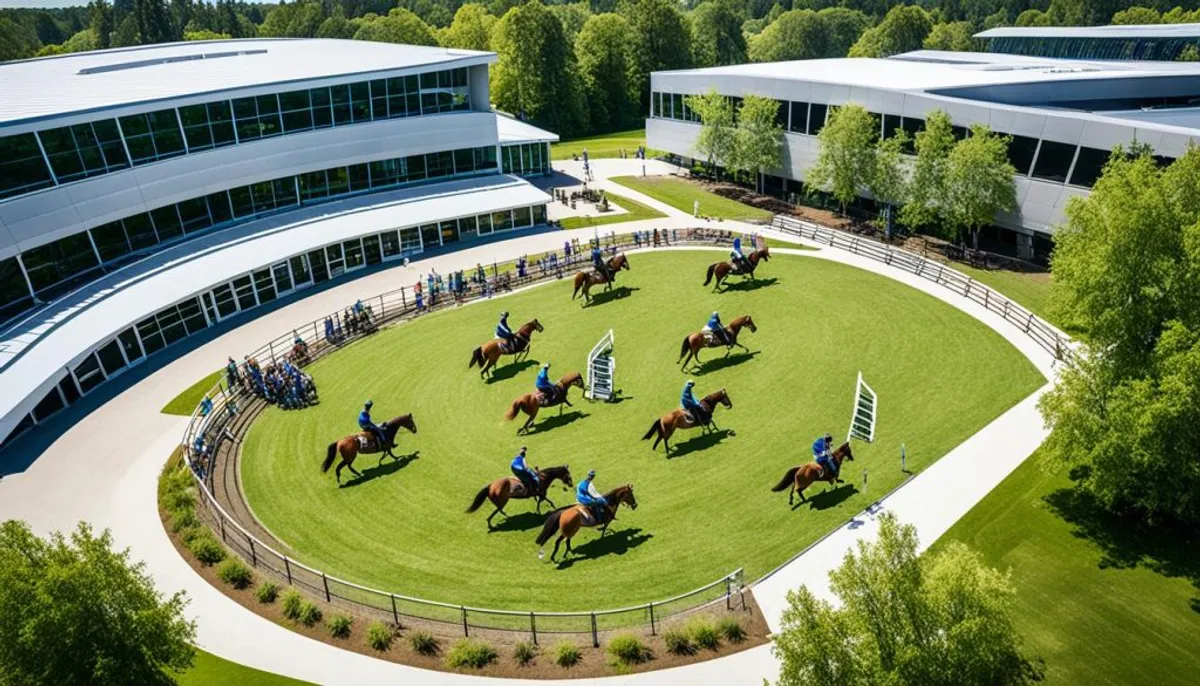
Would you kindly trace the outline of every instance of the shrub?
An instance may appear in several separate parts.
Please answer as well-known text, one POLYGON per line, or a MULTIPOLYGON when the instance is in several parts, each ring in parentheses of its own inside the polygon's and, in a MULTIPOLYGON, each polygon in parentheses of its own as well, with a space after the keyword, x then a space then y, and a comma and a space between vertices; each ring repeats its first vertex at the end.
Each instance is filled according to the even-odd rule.
POLYGON ((740 643, 746 639, 747 633, 738 620, 732 617, 724 617, 718 621, 716 627, 718 632, 723 638, 731 643, 740 643))
POLYGON ((195 514, 194 509, 186 509, 177 511, 171 513, 171 529, 173 533, 178 533, 182 530, 195 527, 199 524, 199 520, 195 514))
POLYGON ((228 558, 218 568, 217 575, 223 582, 228 584, 239 590, 246 588, 250 585, 253 579, 253 575, 251 571, 241 560, 234 558, 228 558))
POLYGON ((452 668, 460 668, 467 667, 477 669, 481 669, 495 661, 498 657, 496 650, 490 645, 481 641, 470 639, 461 639, 450 650, 445 659, 446 666, 452 668))
POLYGON ((663 639, 668 651, 676 655, 691 655, 696 652, 696 648, 688 634, 684 631, 676 629, 671 629, 663 633, 663 639))
POLYGON ((321 620, 322 616, 322 612, 315 604, 307 600, 303 600, 299 608, 297 620, 305 626, 311 627, 321 620))
POLYGON ((190 548, 191 543, 199 536, 201 536, 207 529, 203 526, 197 523, 197 524, 189 527, 185 527, 177 532, 185 547, 190 548))
POLYGON ((328 618, 326 625, 330 636, 337 638, 345 638, 350 635, 351 627, 353 620, 350 616, 342 614, 337 614, 328 618))
POLYGON ((369 625, 366 634, 366 642, 369 647, 381 652, 386 651, 390 648, 393 638, 393 631, 388 626, 381 622, 377 621, 369 625))
POLYGON ((569 668, 577 664, 581 661, 582 657, 581 651, 575 644, 568 641, 563 641, 556 645, 555 650, 555 663, 564 668, 569 668))
POLYGON ((188 543, 188 548, 198 561, 207 566, 218 563, 225 559, 226 555, 225 551, 221 545, 207 528, 201 528, 188 543))
POLYGON ((720 635, 715 625, 710 621, 703 619, 695 619, 688 624, 687 628, 687 632, 694 643, 701 648, 713 650, 719 648, 720 639, 720 635))
POLYGON ((300 593, 294 589, 290 588, 284 592, 282 599, 282 612, 285 617, 292 620, 297 620, 300 615, 300 611, 304 600, 300 593))
POLYGON ((421 655, 430 656, 435 655, 439 652, 440 648, 438 639, 429 632, 424 630, 414 630, 409 635, 410 645, 413 651, 421 655))
POLYGON ((644 644, 640 638, 632 634, 620 634, 612 638, 608 645, 607 650, 611 657, 623 666, 628 666, 643 663, 651 658, 651 650, 644 644))
POLYGON ((520 641, 514 646, 513 653, 513 657, 519 666, 526 666, 532 662, 538 653, 538 647, 529 641, 520 641))
POLYGON ((256 596, 259 602, 265 604, 273 603, 277 599, 279 592, 279 585, 269 580, 265 580, 258 588, 256 592, 256 596))

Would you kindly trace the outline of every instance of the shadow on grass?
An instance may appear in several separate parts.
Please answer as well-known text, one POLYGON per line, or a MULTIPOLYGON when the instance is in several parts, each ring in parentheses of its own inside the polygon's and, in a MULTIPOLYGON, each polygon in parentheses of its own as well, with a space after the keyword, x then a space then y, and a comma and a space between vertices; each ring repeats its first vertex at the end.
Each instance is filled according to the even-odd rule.
POLYGON ((544 433, 556 428, 567 425, 581 419, 591 416, 591 415, 580 410, 573 410, 559 415, 554 415, 532 425, 529 431, 524 434, 528 435, 544 433))
MULTIPOLYGON (((643 529, 637 528, 615 530, 611 529, 602 537, 598 536, 586 543, 574 546, 571 554, 558 562, 558 569, 566 569, 577 563, 610 555, 622 555, 652 539, 654 534, 642 533, 643 529)), ((560 546, 560 556, 564 552, 560 546)))
POLYGON ((537 360, 526 358, 520 361, 515 361, 506 365, 496 368, 486 382, 488 384, 511 379, 523 371, 539 364, 537 360))
POLYGON ((1043 497, 1053 512, 1073 527, 1072 535, 1096 545, 1101 554, 1098 566, 1102 569, 1132 569, 1140 567, 1170 578, 1186 578, 1199 594, 1190 600, 1190 608, 1200 614, 1200 535, 1181 526, 1160 528, 1147 525, 1143 517, 1135 513, 1117 514, 1107 509, 1089 493, 1078 487, 1061 488, 1043 497))
POLYGON ((749 292, 776 285, 780 280, 776 277, 764 279, 751 278, 745 279, 735 282, 726 281, 722 289, 719 290, 720 293, 733 291, 742 292, 749 292))
POLYGON ((734 436, 734 431, 730 429, 722 429, 715 431, 699 435, 688 440, 677 444, 673 447, 672 452, 668 455, 668 459, 677 459, 698 451, 704 450, 720 443, 724 438, 734 436))
POLYGON ((389 458, 381 456, 377 465, 361 470, 362 476, 354 478, 341 484, 340 488, 349 488, 396 473, 413 461, 419 458, 419 450, 409 454, 399 456, 386 462, 389 458))
POLYGON ((602 291, 591 295, 591 298, 584 304, 583 308, 588 308, 603 305, 627 297, 641 288, 628 287, 626 286, 619 286, 607 291, 602 291))
MULTIPOLYGON (((554 509, 544 505, 541 515, 535 511, 522 512, 503 519, 489 529, 489 533, 495 532, 518 531, 526 531, 541 527, 545 521, 547 513, 554 509)), ((509 507, 514 503, 510 502, 509 507)))
POLYGON ((751 351, 749 352, 741 352, 718 358, 708 360, 692 367, 690 373, 696 376, 700 376, 727 368, 736 366, 751 360, 763 351, 751 351))
MULTIPOLYGON (((805 504, 811 510, 825 510, 839 505, 859 491, 853 484, 844 484, 833 488, 827 488, 815 493, 806 493, 806 501, 796 503, 792 508, 794 510, 805 504)), ((820 485, 814 484, 810 489, 819 487, 820 485)))

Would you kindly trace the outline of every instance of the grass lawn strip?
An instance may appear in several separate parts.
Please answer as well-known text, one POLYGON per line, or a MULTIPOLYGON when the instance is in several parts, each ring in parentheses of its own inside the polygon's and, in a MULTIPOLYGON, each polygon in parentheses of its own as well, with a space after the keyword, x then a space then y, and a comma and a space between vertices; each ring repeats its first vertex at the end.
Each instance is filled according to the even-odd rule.
POLYGON ((611 203, 627 211, 626 212, 606 215, 568 217, 561 220, 560 224, 563 229, 575 229, 660 218, 666 215, 648 206, 623 196, 606 192, 606 196, 611 203))
POLYGON ((752 207, 707 191, 692 183, 681 179, 663 176, 642 177, 632 176, 620 176, 609 179, 689 214, 693 212, 695 200, 700 202, 700 215, 725 219, 747 221, 752 220, 769 221, 773 215, 768 211, 752 207))
POLYGON ((197 648, 194 666, 189 670, 176 676, 179 686, 222 686, 226 685, 249 686, 302 686, 310 683, 244 666, 224 659, 197 648))
POLYGON ((551 144, 551 161, 571 160, 575 155, 582 156, 582 152, 586 148, 590 159, 617 158, 623 149, 631 158, 639 146, 644 146, 646 142, 645 132, 644 128, 605 134, 551 144))
POLYGON ((197 407, 207 392, 211 390, 223 374, 224 370, 219 370, 210 374, 183 391, 160 410, 162 413, 183 416, 190 416, 197 407))

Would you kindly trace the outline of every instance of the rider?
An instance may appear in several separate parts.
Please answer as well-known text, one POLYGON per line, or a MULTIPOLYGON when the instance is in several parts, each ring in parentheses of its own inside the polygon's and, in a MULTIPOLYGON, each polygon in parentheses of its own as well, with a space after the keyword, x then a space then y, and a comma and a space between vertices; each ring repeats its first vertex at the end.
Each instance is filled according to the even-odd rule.
POLYGON ((549 377, 550 362, 547 362, 542 365, 535 382, 535 387, 538 392, 543 394, 547 402, 551 402, 555 398, 557 391, 556 387, 549 377))
POLYGON ((726 335, 725 327, 721 321, 718 312, 714 311, 711 315, 703 330, 710 333, 720 342, 724 345, 729 346, 730 344, 726 335))
POLYGON ((513 459, 511 463, 511 469, 513 473, 525 487, 527 493, 532 496, 538 492, 538 478, 536 472, 526 464, 526 447, 522 446, 519 452, 513 459))
POLYGON ((699 424, 706 424, 708 420, 702 405, 696 400, 693 394, 694 381, 689 379, 685 384, 682 391, 680 401, 683 410, 690 416, 694 423, 699 424))
POLYGON ((384 430, 373 422, 370 415, 370 411, 374 402, 368 399, 358 417, 358 423, 360 428, 375 435, 379 444, 381 450, 386 450, 389 446, 386 440, 384 430))
POLYGON ((598 243, 593 243, 593 247, 591 253, 592 264, 598 273, 607 280, 611 280, 608 267, 603 257, 602 251, 598 243))
POLYGON ((741 244, 741 237, 735 237, 730 255, 732 261, 735 267, 740 271, 748 271, 748 262, 746 257, 742 251, 741 244))
POLYGON ((598 524, 603 520, 604 507, 608 505, 607 501, 596 489, 593 483, 595 475, 595 470, 589 470, 587 477, 577 485, 576 494, 578 503, 587 508, 598 524))
POLYGON ((497 338, 501 338, 507 343, 511 343, 516 336, 507 323, 507 319, 509 315, 508 311, 502 311, 500 314, 500 319, 495 332, 497 338))
POLYGON ((838 476, 839 470, 835 460, 832 459, 832 444, 833 440, 831 434, 827 433, 814 441, 812 448, 815 460, 826 472, 831 474, 835 480, 838 476))

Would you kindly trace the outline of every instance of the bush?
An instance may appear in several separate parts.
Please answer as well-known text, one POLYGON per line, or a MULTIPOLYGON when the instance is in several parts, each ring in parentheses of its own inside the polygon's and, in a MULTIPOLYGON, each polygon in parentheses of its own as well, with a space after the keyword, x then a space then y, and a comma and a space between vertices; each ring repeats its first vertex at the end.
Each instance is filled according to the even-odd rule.
POLYGON ((687 625, 687 632, 694 643, 701 648, 713 650, 719 648, 720 639, 720 635, 715 625, 710 621, 703 619, 695 619, 687 625))
POLYGON ((477 669, 481 669, 494 662, 498 657, 496 650, 490 645, 481 641, 470 639, 462 639, 457 642, 448 653, 445 659, 446 666, 450 668, 460 668, 467 667, 477 669))
POLYGON ((349 636, 351 631, 351 627, 353 620, 350 616, 342 614, 337 614, 330 617, 327 621, 326 626, 331 637, 338 638, 345 638, 349 636))
POLYGON ((520 641, 514 646, 513 653, 513 657, 519 666, 526 666, 534 660, 538 652, 538 647, 529 641, 520 641))
POLYGON ((303 600, 299 608, 297 620, 305 626, 311 627, 321 620, 322 616, 322 612, 315 604, 307 600, 303 600))
POLYGON ((265 604, 273 603, 277 599, 279 592, 279 585, 269 580, 265 580, 258 588, 256 592, 256 596, 259 602, 265 604))
POLYGON ((393 631, 388 626, 381 622, 376 621, 369 625, 366 634, 366 641, 367 645, 375 650, 383 652, 390 648, 393 638, 393 631))
POLYGON ((186 509, 177 511, 171 513, 171 529, 173 533, 178 533, 182 530, 196 527, 200 523, 193 509, 186 509))
POLYGON ((294 589, 290 588, 284 592, 282 599, 282 612, 285 617, 294 621, 299 618, 301 607, 304 602, 304 600, 300 593, 294 589))
POLYGON ((236 558, 228 558, 218 568, 217 575, 221 580, 237 589, 245 589, 252 583, 253 575, 250 569, 240 560, 236 558))
POLYGON ((691 655, 696 652, 696 648, 689 635, 684 631, 676 629, 672 629, 663 633, 663 639, 667 649, 671 653, 677 655, 691 655))
POLYGON ((717 631, 723 638, 731 643, 740 643, 746 639, 747 633, 738 620, 732 617, 725 617, 717 622, 717 631))
POLYGON ((555 648, 555 663, 564 668, 569 668, 577 664, 581 661, 582 657, 581 651, 575 644, 568 641, 562 641, 555 648))
POLYGON ((177 532, 184 546, 190 550, 191 542, 208 530, 202 525, 198 523, 189 527, 185 527, 177 532))
POLYGON ((208 528, 200 528, 187 544, 190 551, 202 565, 208 566, 218 563, 225 559, 227 553, 208 528))
POLYGON ((640 638, 632 634, 620 634, 612 638, 608 644, 607 651, 617 662, 624 666, 640 664, 650 659, 651 655, 650 649, 644 644, 640 638))
POLYGON ((410 645, 413 651, 421 655, 430 656, 435 655, 440 651, 439 640, 429 632, 424 630, 414 630, 409 635, 410 645))

